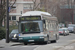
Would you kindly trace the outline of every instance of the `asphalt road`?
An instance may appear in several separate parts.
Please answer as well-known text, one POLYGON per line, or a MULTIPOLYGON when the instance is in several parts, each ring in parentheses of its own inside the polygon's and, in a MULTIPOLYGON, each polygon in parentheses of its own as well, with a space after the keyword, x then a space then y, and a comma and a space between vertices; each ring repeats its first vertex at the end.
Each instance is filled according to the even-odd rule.
MULTIPOLYGON (((13 45, 10 47, 0 48, 0 50, 38 50, 35 48, 39 48, 38 49, 43 46, 50 46, 50 45, 55 47, 57 45, 61 46, 61 44, 66 44, 69 42, 73 41, 74 39, 75 41, 75 34, 71 33, 69 34, 71 35, 65 36, 60 36, 60 38, 61 39, 57 40, 57 43, 45 44, 27 44, 29 45, 17 44, 13 45), (65 42, 66 42, 67 43, 65 43, 65 42)), ((49 48, 50 50, 53 48, 49 48)), ((40 49, 43 50, 43 49, 44 48, 40 49)), ((47 49, 48 49, 48 48, 47 48, 47 49)))

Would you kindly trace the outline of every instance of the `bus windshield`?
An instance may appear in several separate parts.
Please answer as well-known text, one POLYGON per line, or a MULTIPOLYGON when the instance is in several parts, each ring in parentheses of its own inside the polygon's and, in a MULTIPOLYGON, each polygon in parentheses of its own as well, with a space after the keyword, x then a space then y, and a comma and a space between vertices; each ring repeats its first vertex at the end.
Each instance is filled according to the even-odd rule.
POLYGON ((43 26, 42 21, 24 21, 26 22, 22 22, 21 25, 21 32, 29 33, 33 33, 42 32, 43 31, 43 27, 41 26, 43 26))

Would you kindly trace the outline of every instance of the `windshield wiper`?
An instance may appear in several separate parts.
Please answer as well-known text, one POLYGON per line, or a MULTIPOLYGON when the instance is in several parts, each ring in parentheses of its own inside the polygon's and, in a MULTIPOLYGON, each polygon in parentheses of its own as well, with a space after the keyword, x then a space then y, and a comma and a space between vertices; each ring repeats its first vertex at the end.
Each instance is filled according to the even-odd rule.
POLYGON ((29 32, 22 32, 22 34, 27 34, 29 32))
POLYGON ((28 32, 31 33, 41 33, 39 32, 28 32))

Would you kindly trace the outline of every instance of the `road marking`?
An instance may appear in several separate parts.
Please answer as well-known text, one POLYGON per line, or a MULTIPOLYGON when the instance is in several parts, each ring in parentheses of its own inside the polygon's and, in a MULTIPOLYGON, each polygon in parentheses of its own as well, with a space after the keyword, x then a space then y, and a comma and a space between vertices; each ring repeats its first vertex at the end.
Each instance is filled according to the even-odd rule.
POLYGON ((36 50, 42 46, 40 46, 34 49, 35 50, 36 50))
POLYGON ((7 48, 17 48, 17 47, 21 48, 30 47, 28 48, 33 47, 37 47, 39 45, 36 45, 32 46, 16 46, 4 47, 7 48))

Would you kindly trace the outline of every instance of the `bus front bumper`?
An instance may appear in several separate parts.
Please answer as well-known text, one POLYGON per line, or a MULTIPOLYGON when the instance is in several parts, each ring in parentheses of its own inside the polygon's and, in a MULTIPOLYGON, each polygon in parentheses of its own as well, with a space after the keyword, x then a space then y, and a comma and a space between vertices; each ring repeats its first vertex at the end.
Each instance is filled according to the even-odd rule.
POLYGON ((19 37, 19 42, 24 42, 29 43, 36 42, 34 43, 39 42, 46 42, 48 40, 47 37, 39 36, 41 37, 37 36, 32 36, 34 37, 19 37))

